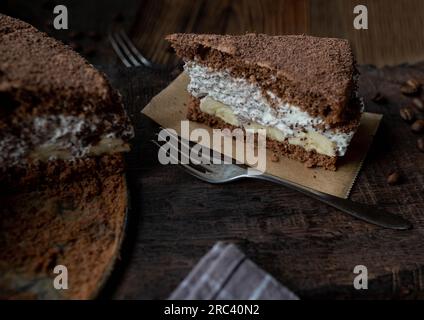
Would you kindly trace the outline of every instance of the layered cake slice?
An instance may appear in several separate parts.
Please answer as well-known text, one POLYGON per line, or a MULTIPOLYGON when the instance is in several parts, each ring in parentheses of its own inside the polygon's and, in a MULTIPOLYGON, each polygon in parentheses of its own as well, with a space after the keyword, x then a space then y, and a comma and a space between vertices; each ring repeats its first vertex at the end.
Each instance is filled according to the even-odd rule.
POLYGON ((13 18, 0 14, 0 181, 7 182, 27 181, 42 178, 60 179, 73 174, 81 179, 84 170, 88 173, 98 167, 106 168, 111 171, 121 170, 121 162, 120 153, 129 150, 128 140, 133 136, 133 131, 123 107, 119 93, 111 87, 104 75, 98 71, 78 54, 63 44, 49 37, 28 24, 13 18))
POLYGON ((188 109, 188 119, 209 124, 211 127, 222 128, 266 129, 268 148, 281 155, 304 162, 309 167, 318 166, 335 171, 337 159, 345 155, 348 146, 358 126, 363 108, 362 104, 356 93, 356 83, 357 73, 351 48, 347 40, 314 37, 301 35, 295 36, 270 36, 259 34, 248 34, 240 36, 174 34, 167 37, 176 52, 185 62, 184 68, 190 79, 188 90, 191 96, 188 109))

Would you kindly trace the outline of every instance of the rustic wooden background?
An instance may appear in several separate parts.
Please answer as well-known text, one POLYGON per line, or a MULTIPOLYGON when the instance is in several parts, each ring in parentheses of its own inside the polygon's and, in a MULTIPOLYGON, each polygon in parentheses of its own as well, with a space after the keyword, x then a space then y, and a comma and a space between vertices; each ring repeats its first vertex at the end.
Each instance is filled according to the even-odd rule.
POLYGON ((164 35, 175 32, 218 33, 238 34, 248 32, 258 32, 270 34, 296 34, 303 33, 312 35, 345 38, 349 39, 353 46, 359 63, 375 64, 381 66, 387 64, 398 64, 406 61, 413 62, 424 59, 424 37, 421 32, 424 28, 424 1, 420 0, 292 0, 201 0, 197 1, 185 0, 143 0, 136 15, 137 18, 132 28, 132 34, 145 53, 154 60, 161 63, 172 63, 175 58, 169 50, 167 44, 163 39, 164 35), (369 30, 357 30, 353 28, 353 8, 359 4, 367 5, 369 17, 369 30))
POLYGON ((164 34, 177 31, 242 33, 246 31, 266 32, 271 34, 300 33, 346 37, 352 41, 360 62, 382 65, 410 62, 423 58, 423 0, 395 1, 381 0, 359 1, 369 4, 370 18, 368 31, 355 31, 352 27, 354 1, 333 0, 229 1, 220 0, 200 1, 178 0, 78 1, 64 0, 59 3, 68 5, 71 19, 69 31, 55 31, 49 26, 53 1, 41 1, 5 0, 0 3, 0 10, 28 21, 67 43, 77 42, 83 55, 106 72, 116 87, 122 92, 137 135, 128 158, 128 179, 131 192, 132 206, 122 258, 102 297, 125 298, 166 298, 196 263, 216 241, 231 241, 240 246, 250 258, 303 298, 367 298, 422 297, 424 288, 424 251, 422 237, 424 230, 424 169, 423 155, 415 147, 417 137, 399 117, 399 107, 410 103, 410 99, 399 93, 401 83, 412 77, 424 82, 424 65, 407 65, 378 69, 372 66, 361 66, 360 93, 365 97, 367 110, 384 114, 383 121, 363 170, 352 192, 353 200, 377 204, 390 211, 403 215, 415 225, 413 231, 399 232, 383 229, 363 223, 295 192, 264 182, 245 181, 225 186, 214 186, 196 180, 173 166, 158 165, 156 150, 149 141, 157 126, 140 114, 140 110, 179 73, 179 69, 169 72, 156 72, 142 68, 127 70, 120 65, 107 40, 107 32, 112 25, 119 23, 130 33, 144 53, 158 62, 173 65, 176 60, 162 39, 164 34), (353 267, 358 264, 368 265, 371 282, 367 291, 357 291, 352 288, 353 267), (393 169, 399 170, 404 178, 400 185, 388 186, 386 175, 393 169), (384 103, 374 103, 371 98, 379 91, 387 98, 384 103), (99 32, 102 38, 95 41, 85 33, 92 30, 99 32), (70 35, 77 30, 86 34, 77 39, 70 35), (123 19, 116 19, 117 12, 122 13, 123 19), (95 52, 86 50, 94 46, 95 52))
MULTIPOLYGON (((105 33, 113 23, 113 17, 118 13, 122 13, 124 25, 144 54, 156 62, 173 65, 176 59, 163 38, 167 34, 175 32, 227 33, 236 34, 248 32, 261 32, 269 34, 295 34, 302 33, 320 36, 340 37, 349 39, 355 51, 358 62, 362 64, 374 64, 378 66, 399 64, 405 62, 415 62, 424 60, 424 1, 420 0, 247 0, 134 0, 119 1, 107 0, 102 1, 40 0, 29 1, 17 0, 1 0, 0 7, 20 17, 32 20, 41 28, 45 28, 42 22, 52 18, 51 12, 55 3, 67 4, 70 14, 70 28, 75 30, 79 28, 95 29, 105 33), (359 4, 367 5, 369 17, 369 30, 355 30, 353 26, 353 8, 359 4)), ((54 34, 59 38, 63 36, 64 31, 54 34)))

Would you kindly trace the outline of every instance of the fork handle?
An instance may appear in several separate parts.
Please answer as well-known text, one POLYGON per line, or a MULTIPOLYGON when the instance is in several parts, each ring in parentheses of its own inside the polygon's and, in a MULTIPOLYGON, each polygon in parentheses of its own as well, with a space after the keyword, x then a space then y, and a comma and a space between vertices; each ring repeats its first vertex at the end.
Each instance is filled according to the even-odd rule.
POLYGON ((311 189, 289 181, 283 180, 275 176, 264 174, 258 175, 248 175, 249 178, 254 178, 268 181, 276 183, 295 190, 329 205, 357 218, 376 225, 386 228, 398 230, 406 230, 412 228, 412 226, 410 222, 397 215, 391 213, 377 207, 377 206, 358 203, 350 200, 338 197, 311 189))

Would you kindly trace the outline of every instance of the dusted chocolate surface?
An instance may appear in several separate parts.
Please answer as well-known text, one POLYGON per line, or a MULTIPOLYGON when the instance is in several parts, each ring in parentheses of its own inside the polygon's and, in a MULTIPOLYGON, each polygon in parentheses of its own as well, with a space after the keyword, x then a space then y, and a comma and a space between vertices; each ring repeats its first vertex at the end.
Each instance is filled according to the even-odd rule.
POLYGON ((75 157, 85 156, 89 148, 105 137, 117 139, 124 144, 132 137, 133 131, 123 107, 119 93, 111 87, 105 76, 69 47, 39 31, 25 22, 0 14, 0 162, 3 169, 22 163, 28 163, 25 159, 40 144, 46 144, 46 148, 61 148, 75 157))
POLYGON ((0 36, 2 36, 6 34, 15 32, 19 30, 28 29, 32 29, 35 31, 37 30, 29 24, 22 21, 5 15, 0 13, 0 36))
POLYGON ((39 190, 43 190, 49 187, 56 187, 61 188, 69 183, 73 181, 78 181, 91 178, 98 175, 107 176, 117 174, 123 174, 125 167, 122 154, 118 154, 98 156, 99 157, 88 157, 77 159, 73 161, 57 160, 46 162, 29 163, 27 166, 15 166, 0 175, 0 190, 3 194, 27 191, 39 190))
MULTIPOLYGON (((105 76, 98 71, 76 52, 72 51, 69 47, 37 30, 25 22, 0 14, 0 91, 2 95, 2 101, 6 99, 5 92, 10 92, 9 99, 13 99, 15 112, 24 111, 32 111, 35 115, 49 111, 76 113, 89 110, 117 111, 116 103, 119 103, 120 99, 110 86, 105 76), (64 100, 73 105, 65 104, 64 100)), ((2 106, 2 111, 11 111, 5 110, 2 106)), ((1 120, 4 121, 4 115, 1 120)))
POLYGON ((0 236, 0 298, 5 299, 92 299, 98 293, 112 269, 115 260, 119 254, 119 249, 123 236, 127 203, 127 193, 125 179, 120 170, 110 171, 111 166, 117 165, 110 156, 105 156, 96 163, 91 163, 89 172, 84 172, 64 183, 57 183, 58 181, 28 190, 20 189, 12 193, 2 192, 0 196, 1 213, 0 236), (67 290, 56 290, 52 284, 56 275, 52 272, 56 265, 66 265, 70 276, 67 290))
POLYGON ((179 56, 186 60, 193 60, 217 70, 225 69, 231 72, 234 77, 243 77, 254 83, 258 83, 265 92, 269 90, 287 102, 298 105, 313 116, 323 116, 329 124, 349 121, 349 101, 354 94, 356 87, 354 77, 356 73, 353 55, 349 43, 343 39, 321 38, 301 35, 297 36, 270 36, 259 34, 248 34, 241 36, 234 36, 182 34, 174 34, 167 37, 179 56))

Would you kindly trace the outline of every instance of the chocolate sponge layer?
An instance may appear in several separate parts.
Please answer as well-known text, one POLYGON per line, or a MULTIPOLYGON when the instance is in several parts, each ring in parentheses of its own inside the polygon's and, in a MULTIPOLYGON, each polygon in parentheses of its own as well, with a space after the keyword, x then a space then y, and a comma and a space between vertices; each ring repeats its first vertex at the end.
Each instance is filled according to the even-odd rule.
POLYGON ((347 40, 328 38, 320 38, 302 35, 296 36, 269 36, 261 34, 248 34, 240 36, 216 35, 173 34, 167 37, 177 54, 186 61, 193 60, 200 64, 205 65, 215 70, 228 70, 234 77, 244 78, 260 86, 264 92, 270 91, 285 102, 298 106, 312 116, 321 116, 330 126, 344 122, 349 122, 353 114, 357 114, 359 110, 351 110, 356 105, 348 103, 355 94, 356 88, 355 77, 357 73, 351 48, 347 40))

